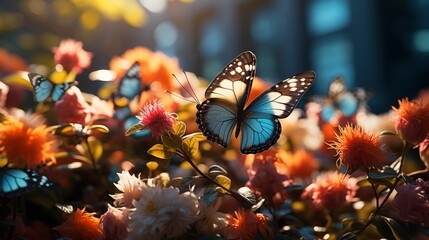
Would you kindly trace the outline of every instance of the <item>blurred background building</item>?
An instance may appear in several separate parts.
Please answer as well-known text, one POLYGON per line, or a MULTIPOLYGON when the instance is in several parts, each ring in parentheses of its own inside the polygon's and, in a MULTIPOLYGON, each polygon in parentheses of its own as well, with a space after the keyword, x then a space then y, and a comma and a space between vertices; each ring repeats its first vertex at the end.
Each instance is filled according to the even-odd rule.
POLYGON ((83 82, 90 71, 107 68, 112 57, 136 46, 143 46, 177 57, 182 68, 210 80, 220 71, 223 66, 242 51, 249 50, 255 52, 258 58, 257 75, 268 81, 279 81, 293 74, 309 69, 315 70, 317 74, 316 84, 311 88, 311 94, 327 95, 328 86, 333 77, 340 75, 344 77, 349 88, 363 87, 373 92, 369 105, 372 112, 384 112, 397 103, 397 99, 408 96, 413 99, 421 89, 429 88, 429 0, 268 0, 196 0, 192 1, 142 0, 58 0, 53 1, 27 0, 23 1, 1 1, 0 6, 0 47, 22 57, 29 63, 52 63, 51 48, 64 38, 72 38, 82 41, 85 49, 95 54, 90 68, 80 76, 83 82))

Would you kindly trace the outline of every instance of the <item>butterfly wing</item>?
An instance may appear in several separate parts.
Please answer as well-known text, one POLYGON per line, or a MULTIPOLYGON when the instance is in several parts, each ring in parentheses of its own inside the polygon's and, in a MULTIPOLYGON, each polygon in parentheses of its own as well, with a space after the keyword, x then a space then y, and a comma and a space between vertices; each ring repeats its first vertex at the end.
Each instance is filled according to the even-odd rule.
POLYGON ((293 110, 303 95, 312 84, 315 78, 315 73, 312 71, 307 71, 284 80, 278 83, 257 97, 244 111, 242 121, 239 127, 241 131, 241 138, 240 151, 246 154, 262 152, 277 142, 281 132, 281 125, 277 118, 286 118, 293 110))
POLYGON ((118 93, 120 96, 125 97, 129 100, 133 100, 136 96, 140 95, 142 87, 141 81, 140 70, 140 66, 138 62, 135 62, 128 70, 125 74, 120 80, 118 88, 118 93))
POLYGON ((197 106, 197 123, 200 129, 206 137, 208 139, 226 147, 229 141, 233 130, 237 122, 237 114, 242 111, 247 100, 255 73, 256 67, 256 57, 252 52, 247 51, 240 54, 227 65, 224 68, 214 79, 210 84, 205 92, 205 96, 207 100, 197 106))
POLYGON ((25 169, 25 170, 12 168, 10 169, 5 169, 0 171, 0 185, 1 183, 0 195, 8 197, 15 197, 27 192, 29 192, 41 188, 45 188, 52 187, 53 183, 48 180, 46 176, 43 176, 32 170, 25 169))
POLYGON ((77 84, 75 83, 77 82, 66 82, 59 84, 55 84, 48 79, 38 74, 30 73, 29 72, 28 76, 33 87, 34 93, 34 98, 36 102, 44 102, 51 98, 51 100, 55 102, 61 99, 65 92, 71 87, 77 84))

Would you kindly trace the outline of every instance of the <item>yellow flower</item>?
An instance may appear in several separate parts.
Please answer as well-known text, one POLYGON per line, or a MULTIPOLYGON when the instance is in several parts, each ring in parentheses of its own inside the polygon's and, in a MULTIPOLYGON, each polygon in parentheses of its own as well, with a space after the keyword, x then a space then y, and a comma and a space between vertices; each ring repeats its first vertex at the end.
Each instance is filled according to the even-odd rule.
POLYGON ((19 168, 35 168, 43 164, 50 164, 55 162, 54 154, 55 150, 55 146, 51 131, 44 125, 41 125, 33 127, 28 123, 15 118, 11 117, 0 124, 0 146, 2 149, 4 154, 10 163, 19 168))

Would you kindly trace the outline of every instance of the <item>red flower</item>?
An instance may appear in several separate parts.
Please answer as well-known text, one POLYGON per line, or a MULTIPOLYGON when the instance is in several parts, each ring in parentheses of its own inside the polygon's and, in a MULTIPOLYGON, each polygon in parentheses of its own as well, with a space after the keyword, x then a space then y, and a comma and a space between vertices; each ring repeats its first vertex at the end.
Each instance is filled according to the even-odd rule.
POLYGON ((92 53, 88 52, 84 50, 82 42, 71 39, 67 39, 60 42, 59 46, 53 48, 54 56, 54 60, 56 64, 60 64, 67 72, 73 71, 76 73, 80 73, 83 69, 88 67, 91 63, 92 53))
POLYGON ((429 227, 429 183, 427 180, 426 182, 421 179, 417 179, 415 184, 407 184, 396 187, 397 193, 393 201, 393 206, 396 210, 400 218, 400 219, 411 222, 419 224, 424 227, 429 227))
POLYGON ((268 226, 269 219, 266 215, 259 213, 254 213, 249 209, 247 210, 243 210, 235 211, 236 218, 229 214, 225 215, 229 225, 226 226, 226 231, 228 235, 228 239, 237 239, 250 240, 257 239, 259 233, 265 239, 272 239, 272 229, 268 226))
POLYGON ((341 173, 335 172, 327 172, 323 175, 320 175, 312 184, 306 187, 302 195, 302 198, 307 199, 311 199, 313 204, 317 208, 325 208, 331 210, 338 209, 346 203, 355 201, 356 190, 357 191, 359 187, 356 183, 356 179, 348 177, 341 173))
POLYGON ((381 144, 378 138, 378 134, 367 132, 359 126, 352 127, 351 125, 347 125, 344 127, 339 127, 340 133, 338 136, 336 133, 336 140, 329 145, 336 150, 338 157, 337 165, 338 169, 343 164, 347 164, 347 170, 351 169, 353 170, 358 168, 365 169, 372 167, 377 167, 383 165, 385 161, 385 155, 386 153, 381 150, 381 144))
POLYGON ((72 123, 78 123, 84 125, 88 124, 91 119, 91 107, 86 101, 82 93, 79 88, 73 86, 65 93, 61 100, 56 103, 54 109, 56 113, 58 118, 58 122, 61 124, 72 123))
POLYGON ((99 219, 93 216, 96 213, 89 213, 85 212, 85 209, 77 209, 76 211, 69 215, 67 220, 62 224, 52 229, 57 231, 63 236, 72 239, 98 240, 101 236, 101 230, 99 224, 99 219))
POLYGON ((138 117, 140 120, 139 124, 143 126, 144 129, 150 129, 153 136, 160 136, 162 133, 167 132, 172 130, 172 127, 177 120, 176 115, 171 113, 167 112, 163 104, 158 100, 156 100, 151 103, 145 105, 141 111, 138 117))
POLYGON ((397 131, 401 136, 405 140, 411 144, 416 145, 423 141, 426 137, 429 132, 429 101, 424 98, 414 101, 410 101, 406 98, 399 101, 399 108, 392 107, 398 117, 395 123, 395 127, 397 131))
POLYGON ((246 184, 246 186, 259 193, 263 196, 268 198, 272 198, 275 194, 283 189, 288 183, 289 177, 278 172, 274 164, 277 159, 276 152, 269 150, 261 153, 255 154, 254 160, 252 165, 248 172, 249 179, 246 184))

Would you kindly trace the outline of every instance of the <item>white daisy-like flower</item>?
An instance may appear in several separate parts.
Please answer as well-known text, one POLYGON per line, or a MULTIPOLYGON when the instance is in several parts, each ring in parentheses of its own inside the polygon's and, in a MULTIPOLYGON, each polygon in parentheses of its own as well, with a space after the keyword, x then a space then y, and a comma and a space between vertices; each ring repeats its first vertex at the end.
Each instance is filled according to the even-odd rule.
POLYGON ((115 200, 114 203, 115 206, 119 206, 131 208, 134 206, 132 204, 133 200, 139 200, 142 195, 142 190, 138 187, 146 185, 140 178, 130 174, 128 171, 125 170, 121 173, 117 173, 119 177, 119 181, 113 185, 119 190, 123 193, 117 193, 110 196, 115 200))
POLYGON ((177 237, 185 233, 197 219, 198 209, 198 201, 196 196, 191 192, 187 192, 180 194, 178 189, 171 187, 162 189, 157 187, 148 187, 142 186, 141 189, 143 193, 142 197, 137 201, 132 201, 136 211, 130 214, 130 219, 128 239, 165 239, 177 237))
POLYGON ((218 211, 220 204, 221 206, 221 201, 219 200, 209 205, 203 202, 200 202, 200 210, 198 214, 198 219, 195 225, 195 229, 200 233, 205 236, 214 236, 222 232, 227 223, 226 218, 224 213, 218 211))

